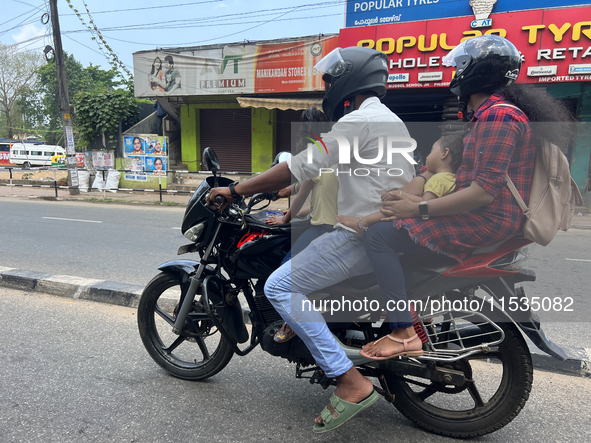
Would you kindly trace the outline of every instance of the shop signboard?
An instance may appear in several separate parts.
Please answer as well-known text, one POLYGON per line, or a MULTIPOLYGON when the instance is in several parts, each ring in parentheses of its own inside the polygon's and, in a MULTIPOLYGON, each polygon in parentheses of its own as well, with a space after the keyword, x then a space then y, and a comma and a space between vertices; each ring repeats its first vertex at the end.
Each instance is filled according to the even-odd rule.
POLYGON ((349 0, 346 7, 346 27, 356 27, 399 23, 475 15, 474 20, 480 20, 481 25, 491 12, 498 13, 586 5, 591 4, 591 0, 522 0, 517 2, 513 0, 369 0, 349 0))
POLYGON ((571 8, 527 11, 492 14, 493 27, 475 29, 471 27, 472 17, 462 17, 378 26, 341 29, 339 47, 364 46, 384 52, 389 57, 389 69, 388 88, 413 88, 448 87, 455 72, 454 68, 442 66, 442 58, 463 40, 485 34, 493 34, 505 37, 515 44, 524 59, 518 83, 553 83, 591 81, 591 20, 591 7, 571 8))
POLYGON ((269 44, 249 44, 212 49, 194 50, 188 52, 172 53, 164 51, 144 51, 134 53, 134 75, 135 93, 137 97, 178 96, 212 95, 320 91, 325 88, 320 75, 312 68, 321 58, 337 46, 338 36, 327 37, 269 44))

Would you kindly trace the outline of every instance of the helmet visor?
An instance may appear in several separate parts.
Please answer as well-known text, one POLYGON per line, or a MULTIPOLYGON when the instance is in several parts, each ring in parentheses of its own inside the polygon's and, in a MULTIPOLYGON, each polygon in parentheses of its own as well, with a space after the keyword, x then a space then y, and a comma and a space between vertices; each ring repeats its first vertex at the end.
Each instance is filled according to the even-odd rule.
POLYGON ((466 40, 457 46, 445 56, 442 60, 442 65, 450 67, 456 67, 456 75, 461 73, 465 69, 466 69, 472 60, 472 56, 466 52, 466 40))
POLYGON ((328 75, 334 79, 339 77, 346 72, 346 64, 341 55, 341 47, 336 48, 320 60, 314 67, 318 71, 323 74, 323 78, 328 75))

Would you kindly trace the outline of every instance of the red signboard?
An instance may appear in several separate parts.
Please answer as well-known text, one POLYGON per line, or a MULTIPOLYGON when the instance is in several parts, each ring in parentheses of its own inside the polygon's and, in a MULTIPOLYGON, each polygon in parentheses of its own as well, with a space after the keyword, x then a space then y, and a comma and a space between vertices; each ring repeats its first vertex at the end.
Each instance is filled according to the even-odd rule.
POLYGON ((314 65, 337 46, 339 38, 335 37, 317 41, 306 41, 277 44, 263 44, 258 46, 255 60, 254 75, 255 84, 254 89, 255 93, 295 92, 317 90, 323 90, 324 86, 321 77, 314 72, 314 65))
POLYGON ((12 163, 10 161, 10 157, 9 152, 0 152, 0 165, 12 165, 12 163))
POLYGON ((518 83, 546 83, 591 81, 591 20, 591 7, 525 11, 490 15, 492 27, 471 29, 472 17, 464 17, 395 24, 341 29, 339 43, 340 47, 355 46, 365 46, 387 53, 389 60, 389 71, 388 88, 448 87, 455 69, 443 66, 441 60, 451 49, 465 39, 485 34, 501 35, 512 41, 524 57, 518 83))

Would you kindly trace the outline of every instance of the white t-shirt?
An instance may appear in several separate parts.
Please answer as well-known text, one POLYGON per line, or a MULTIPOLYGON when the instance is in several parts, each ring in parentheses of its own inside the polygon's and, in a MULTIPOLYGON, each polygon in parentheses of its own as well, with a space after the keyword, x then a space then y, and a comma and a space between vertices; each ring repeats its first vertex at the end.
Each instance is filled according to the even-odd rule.
POLYGON ((300 183, 318 176, 322 168, 328 168, 338 164, 336 174, 339 182, 338 199, 338 214, 361 217, 379 211, 381 204, 381 195, 386 191, 406 185, 414 176, 414 166, 401 154, 395 153, 391 156, 391 163, 388 163, 387 144, 387 137, 403 137, 410 138, 407 128, 401 120, 375 97, 370 97, 363 102, 359 109, 344 116, 335 124, 329 134, 325 134, 323 138, 328 154, 320 154, 315 150, 310 163, 307 150, 287 160, 289 169, 300 183), (340 157, 338 141, 330 134, 337 134, 351 141, 349 156, 350 163, 344 163, 340 157), (358 156, 354 152, 354 137, 358 137, 358 156), (380 138, 382 145, 382 154, 380 159, 380 138))

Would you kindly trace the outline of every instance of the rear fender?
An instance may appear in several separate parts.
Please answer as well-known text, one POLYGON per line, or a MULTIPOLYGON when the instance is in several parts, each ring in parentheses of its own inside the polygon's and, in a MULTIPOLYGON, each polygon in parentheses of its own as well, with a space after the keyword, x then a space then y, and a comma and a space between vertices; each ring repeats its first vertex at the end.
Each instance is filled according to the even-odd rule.
MULTIPOLYGON (((542 329, 540 321, 536 313, 530 309, 529 305, 521 300, 526 297, 523 287, 515 288, 512 281, 508 281, 504 278, 497 278, 480 285, 488 291, 498 301, 504 297, 504 302, 502 305, 507 309, 503 311, 496 309, 497 316, 499 314, 506 316, 511 319, 540 350, 560 360, 566 360, 567 356, 564 350, 550 340, 548 338, 542 329), (510 299, 516 301, 518 305, 512 304, 517 307, 508 310, 510 299)), ((519 281, 527 281, 526 277, 519 281)), ((525 273, 523 277, 528 276, 525 273)))

